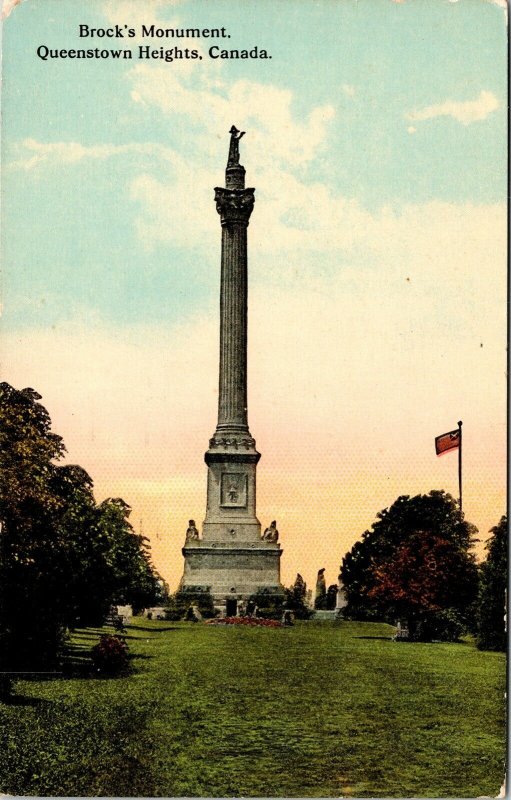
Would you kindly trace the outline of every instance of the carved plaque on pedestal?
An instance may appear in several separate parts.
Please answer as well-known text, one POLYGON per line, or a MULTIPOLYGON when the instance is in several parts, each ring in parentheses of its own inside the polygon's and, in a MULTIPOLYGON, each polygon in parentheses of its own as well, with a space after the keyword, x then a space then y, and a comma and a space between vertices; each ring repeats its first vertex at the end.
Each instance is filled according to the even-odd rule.
POLYGON ((238 473, 227 473, 222 473, 221 480, 221 504, 223 507, 242 508, 246 507, 247 503, 247 475, 238 473))

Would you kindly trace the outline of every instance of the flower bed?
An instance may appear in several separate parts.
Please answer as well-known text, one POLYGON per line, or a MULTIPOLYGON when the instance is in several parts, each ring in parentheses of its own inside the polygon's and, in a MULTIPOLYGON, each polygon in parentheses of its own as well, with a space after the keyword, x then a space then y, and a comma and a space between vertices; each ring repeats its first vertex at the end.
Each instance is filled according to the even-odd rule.
POLYGON ((218 618, 207 620, 206 624, 229 625, 261 626, 262 627, 281 627, 281 622, 276 620, 251 617, 225 617, 223 618, 218 618))

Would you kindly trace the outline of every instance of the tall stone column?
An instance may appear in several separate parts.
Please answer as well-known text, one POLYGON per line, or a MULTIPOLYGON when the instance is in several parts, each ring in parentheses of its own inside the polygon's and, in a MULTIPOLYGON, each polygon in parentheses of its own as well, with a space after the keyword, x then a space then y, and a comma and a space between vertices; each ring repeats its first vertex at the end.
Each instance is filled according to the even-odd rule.
POLYGON ((236 523, 235 538, 260 540, 260 526, 255 513, 256 488, 256 465, 260 457, 249 431, 247 415, 247 230, 255 199, 253 188, 245 188, 245 169, 239 162, 239 141, 243 134, 233 126, 226 172, 226 186, 215 188, 215 201, 222 229, 220 300, 220 343, 218 416, 216 430, 205 457, 208 468, 208 499, 203 538, 221 539, 226 537, 225 524, 236 523))
POLYGON ((217 607, 233 613, 239 603, 262 590, 271 594, 280 592, 280 559, 282 552, 275 523, 261 537, 261 526, 256 514, 256 468, 260 457, 254 440, 249 431, 247 415, 247 230, 254 205, 254 188, 245 188, 245 169, 239 162, 239 141, 243 135, 232 126, 225 186, 215 188, 215 200, 222 231, 221 258, 219 392, 217 426, 204 458, 208 467, 206 512, 201 537, 194 526, 190 526, 183 552, 185 565, 182 587, 186 590, 199 587, 209 587, 217 607))
POLYGON ((226 188, 215 188, 216 207, 220 216, 222 229, 220 308, 220 340, 219 395, 217 433, 248 433, 247 410, 247 229, 254 204, 254 188, 245 189, 245 169, 239 162, 239 139, 241 135, 234 126, 231 130, 231 144, 226 172, 226 188))

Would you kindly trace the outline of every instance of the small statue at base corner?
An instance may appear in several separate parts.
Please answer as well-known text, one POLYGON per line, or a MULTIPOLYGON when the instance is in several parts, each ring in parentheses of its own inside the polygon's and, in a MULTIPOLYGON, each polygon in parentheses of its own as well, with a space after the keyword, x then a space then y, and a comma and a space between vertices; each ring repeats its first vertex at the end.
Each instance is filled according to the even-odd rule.
POLYGON ((269 527, 265 529, 262 538, 263 540, 273 542, 278 542, 279 533, 276 526, 276 522, 275 520, 271 522, 269 527))
POLYGON ((196 527, 194 519, 189 520, 189 526, 186 532, 186 541, 193 540, 199 540, 199 533, 196 527))

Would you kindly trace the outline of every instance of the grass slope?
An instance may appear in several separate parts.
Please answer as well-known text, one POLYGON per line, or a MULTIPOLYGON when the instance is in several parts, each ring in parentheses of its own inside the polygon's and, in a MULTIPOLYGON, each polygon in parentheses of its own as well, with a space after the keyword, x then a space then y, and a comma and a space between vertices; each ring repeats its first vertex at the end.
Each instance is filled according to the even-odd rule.
MULTIPOLYGON (((497 794, 504 774, 505 740, 504 715, 505 655, 479 652, 470 644, 403 644, 390 641, 391 627, 369 623, 302 623, 290 629, 250 629, 139 620, 129 627, 127 640, 134 657, 135 675, 117 679, 80 678, 18 682, 16 703, 0 705, 0 791, 35 796, 302 796, 473 797, 497 794)), ((100 631, 77 631, 73 642, 80 648, 90 648, 100 631)))

